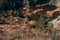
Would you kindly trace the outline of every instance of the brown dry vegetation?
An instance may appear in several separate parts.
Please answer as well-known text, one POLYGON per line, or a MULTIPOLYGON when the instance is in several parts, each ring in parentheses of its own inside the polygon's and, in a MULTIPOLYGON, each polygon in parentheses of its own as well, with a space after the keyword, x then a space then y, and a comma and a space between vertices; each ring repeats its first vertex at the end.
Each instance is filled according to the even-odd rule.
MULTIPOLYGON (((21 12, 22 12, 23 16, 22 18, 17 15, 19 15, 21 14, 16 11, 18 10, 9 10, 4 14, 0 14, 1 18, 0 16, 0 25, 1 23, 0 28, 0 40, 51 40, 50 34, 47 32, 45 32, 45 30, 44 26, 42 30, 36 30, 38 29, 34 26, 38 23, 36 20, 30 19, 30 21, 28 17, 31 17, 32 19, 32 15, 33 16, 39 12, 39 13, 44 11, 44 9, 42 8, 38 8, 41 6, 37 7, 36 9, 31 9, 31 11, 28 7, 27 9, 26 7, 21 10, 18 11, 21 12), (13 17, 12 15, 13 13, 13 17)), ((47 20, 50 20, 51 17, 52 19, 54 12, 60 12, 60 8, 57 8, 51 11, 46 11, 47 14, 46 14, 48 18, 47 20)), ((60 35, 59 33, 58 36, 56 36, 57 40, 59 40, 60 38, 59 34, 60 35)), ((56 32, 58 33, 60 32, 56 32)))

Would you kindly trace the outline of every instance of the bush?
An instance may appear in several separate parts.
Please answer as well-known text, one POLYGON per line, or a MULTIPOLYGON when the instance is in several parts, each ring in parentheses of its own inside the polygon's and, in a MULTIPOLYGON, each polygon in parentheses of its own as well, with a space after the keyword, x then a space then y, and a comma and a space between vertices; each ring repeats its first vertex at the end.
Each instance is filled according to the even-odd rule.
POLYGON ((40 18, 36 20, 38 21, 36 22, 38 22, 36 26, 38 28, 42 28, 46 26, 48 21, 47 18, 49 17, 46 16, 46 12, 41 12, 43 13, 39 13, 38 15, 35 16, 38 16, 34 18, 40 18), (39 14, 41 15, 39 16, 38 17, 39 14))

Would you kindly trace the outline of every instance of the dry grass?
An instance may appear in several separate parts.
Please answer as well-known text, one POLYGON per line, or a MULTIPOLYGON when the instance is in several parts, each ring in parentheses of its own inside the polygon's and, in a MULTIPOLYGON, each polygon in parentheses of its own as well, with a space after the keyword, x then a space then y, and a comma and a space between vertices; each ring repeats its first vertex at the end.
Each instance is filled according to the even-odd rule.
MULTIPOLYGON (((8 24, 2 24, 2 25, 0 25, 0 40, 51 40, 51 35, 52 35, 52 33, 50 34, 48 32, 45 32, 45 29, 43 28, 43 30, 37 30, 36 28, 32 28, 35 27, 35 25, 36 25, 37 21, 31 19, 30 21, 28 17, 31 17, 32 18, 32 16, 34 16, 37 13, 39 12, 40 13, 40 12, 43 12, 43 9, 41 9, 40 8, 38 9, 36 8, 36 10, 32 10, 32 11, 29 9, 28 8, 24 8, 23 10, 18 12, 18 14, 17 14, 17 10, 8 10, 7 13, 3 15, 3 14, 1 14, 1 18, 0 19, 2 21, 3 20, 3 22, 9 23, 8 24), (24 18, 21 18, 18 15, 23 14, 24 18), (14 15, 11 14, 13 13, 14 15), (8 17, 6 18, 6 16, 8 17), (31 12, 33 12, 31 13, 31 12), (31 16, 31 15, 33 15, 31 16), (14 17, 14 16, 16 16, 14 17), (22 13, 21 12, 22 12, 22 13), (33 14, 32 14, 33 13, 33 14)), ((46 11, 47 14, 47 16, 51 18, 51 16, 53 16, 53 13, 57 11, 57 12, 60 12, 60 8, 58 8, 52 11, 46 11)), ((56 36, 57 39, 59 40, 60 39, 60 36, 56 36)), ((56 34, 59 34, 60 35, 60 32, 58 33, 58 32, 56 34)), ((33 17, 34 18, 34 17, 33 17)), ((49 19, 49 18, 48 19, 49 19)), ((37 19, 38 20, 38 19, 37 19)), ((52 31, 53 32, 53 31, 52 31)))

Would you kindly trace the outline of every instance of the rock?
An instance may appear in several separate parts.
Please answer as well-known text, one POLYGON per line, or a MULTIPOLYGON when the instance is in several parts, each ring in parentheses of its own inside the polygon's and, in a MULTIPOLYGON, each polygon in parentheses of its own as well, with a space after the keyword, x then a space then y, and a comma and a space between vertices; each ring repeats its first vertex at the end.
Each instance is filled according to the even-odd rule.
POLYGON ((56 6, 59 7, 60 7, 60 0, 56 0, 56 6))
POLYGON ((49 4, 53 5, 57 5, 55 6, 60 7, 60 0, 51 0, 49 4))
POLYGON ((60 29, 60 14, 56 19, 52 19, 54 20, 48 22, 48 23, 53 24, 52 27, 54 29, 60 29))

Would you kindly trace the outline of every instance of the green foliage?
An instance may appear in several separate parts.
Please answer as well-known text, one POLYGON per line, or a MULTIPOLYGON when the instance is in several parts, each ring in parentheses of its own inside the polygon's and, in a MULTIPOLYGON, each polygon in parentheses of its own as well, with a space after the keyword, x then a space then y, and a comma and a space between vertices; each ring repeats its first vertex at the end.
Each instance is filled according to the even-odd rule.
MULTIPOLYGON (((46 12, 42 12, 41 14, 40 12, 40 16, 37 22, 38 22, 36 26, 38 28, 42 28, 46 26, 47 24, 48 19, 47 21, 47 19, 46 12)), ((37 17, 38 17, 38 16, 37 15, 37 17)))
MULTIPOLYGON (((50 20, 47 20, 48 18, 46 14, 46 11, 52 11, 56 9, 57 7, 54 5, 45 5, 41 8, 43 8, 43 12, 39 13, 36 15, 37 17, 34 18, 38 18, 37 21, 38 22, 36 26, 37 28, 42 29, 42 28, 49 29, 51 27, 48 27, 52 25, 49 24, 48 26, 48 21, 50 20), (38 15, 39 15, 40 16, 38 16, 38 15)), ((54 15, 51 19, 51 20, 57 17, 59 14, 57 14, 57 12, 52 15, 54 15)))
POLYGON ((56 9, 57 7, 54 5, 44 5, 43 7, 44 11, 52 11, 56 9))

